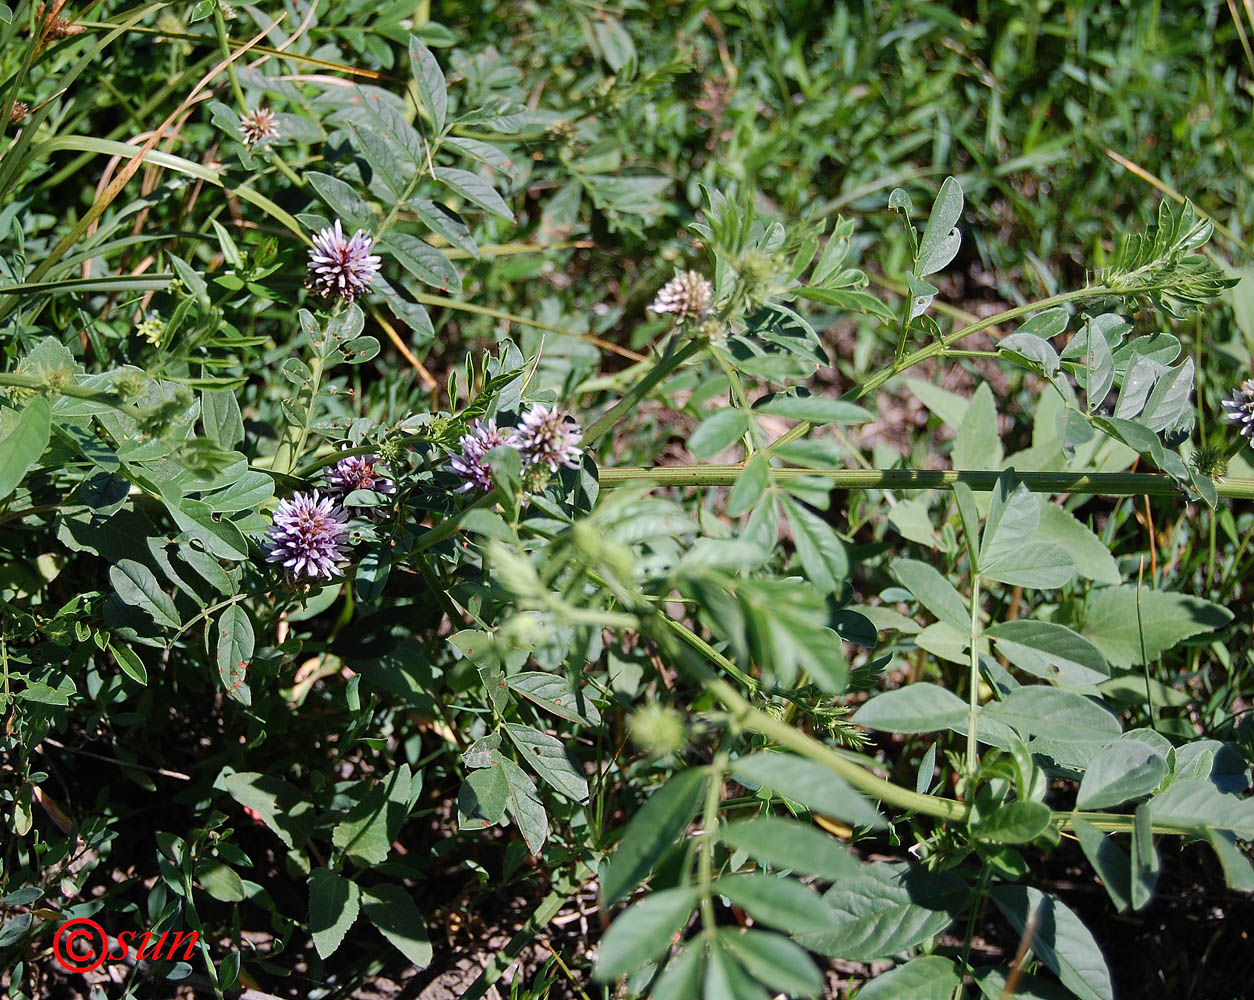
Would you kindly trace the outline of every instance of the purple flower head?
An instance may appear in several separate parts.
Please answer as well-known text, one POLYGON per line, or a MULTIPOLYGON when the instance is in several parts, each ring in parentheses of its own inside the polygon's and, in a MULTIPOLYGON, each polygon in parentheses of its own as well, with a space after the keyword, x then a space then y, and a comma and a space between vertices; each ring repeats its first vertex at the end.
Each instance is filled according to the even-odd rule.
POLYGON ((569 416, 549 407, 535 406, 523 417, 510 442, 522 452, 525 466, 547 465, 551 473, 555 472, 560 465, 575 468, 579 465, 582 454, 580 446, 583 434, 577 423, 569 416))
POLYGON ((1238 388, 1233 391, 1231 398, 1222 400, 1228 422, 1239 424, 1239 433, 1249 438, 1254 443, 1254 377, 1244 381, 1238 388))
POLYGON ((687 271, 676 276, 661 288, 652 304, 648 307, 650 311, 661 314, 672 314, 680 320, 696 320, 710 313, 712 309, 713 289, 709 281, 696 271, 687 271))
POLYGON ((321 577, 329 579, 343 574, 336 564, 344 558, 339 546, 345 542, 347 514, 329 497, 319 499, 318 491, 311 494, 297 493, 280 503, 268 532, 270 537, 266 543, 267 561, 281 564, 290 578, 312 580, 321 577))
POLYGON ((331 468, 327 475, 327 492, 341 502, 349 494, 357 490, 368 490, 387 495, 395 493, 395 485, 388 475, 389 469, 379 462, 377 455, 351 456, 343 458, 331 468))
POLYGON ((469 426, 469 432, 460 439, 461 455, 453 456, 450 461, 451 470, 466 481, 457 492, 464 492, 476 488, 486 492, 493 488, 492 471, 485 458, 487 453, 498 447, 514 444, 497 426, 493 418, 486 421, 476 420, 469 426))
POLYGON ((279 137, 280 132, 276 115, 268 108, 260 107, 241 115, 240 126, 243 141, 246 145, 253 146, 267 143, 279 137))
POLYGON ((371 285, 380 267, 381 258, 370 254, 373 240, 360 229, 349 239, 344 238, 341 221, 337 219, 332 226, 321 231, 313 237, 314 248, 309 251, 309 283, 313 289, 326 298, 340 298, 350 303, 371 285))

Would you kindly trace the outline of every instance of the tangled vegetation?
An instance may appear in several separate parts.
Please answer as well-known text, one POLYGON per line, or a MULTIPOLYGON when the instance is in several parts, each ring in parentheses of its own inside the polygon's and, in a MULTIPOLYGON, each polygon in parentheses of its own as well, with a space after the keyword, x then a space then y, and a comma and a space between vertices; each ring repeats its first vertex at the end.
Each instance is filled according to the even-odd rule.
POLYGON ((1254 885, 1254 661, 1249 608, 1254 579, 1254 274, 1249 263, 1254 18, 1237 3, 745 3, 169 1, 23 2, 0 6, 0 983, 9 997, 531 997, 667 998, 1244 996, 1254 885), (70 967, 69 921, 103 934, 101 961, 70 967), (183 956, 127 950, 143 934, 194 934, 183 956))

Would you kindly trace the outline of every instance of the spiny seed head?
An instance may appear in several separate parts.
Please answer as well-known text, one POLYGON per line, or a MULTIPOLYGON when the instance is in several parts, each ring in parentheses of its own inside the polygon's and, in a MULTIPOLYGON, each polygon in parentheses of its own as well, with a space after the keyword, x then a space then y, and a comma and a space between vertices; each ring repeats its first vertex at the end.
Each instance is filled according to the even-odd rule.
POLYGON ((30 110, 29 105, 24 102, 19 101, 14 103, 11 107, 9 115, 9 123, 13 125, 19 125, 28 117, 30 110))
POLYGON ((1231 397, 1222 401, 1228 422, 1239 424, 1239 433, 1245 436, 1254 442, 1254 377, 1244 381, 1233 393, 1231 397))
POLYGON ((280 133, 277 118, 273 111, 268 108, 260 107, 241 115, 239 126, 243 142, 249 146, 263 145, 279 137, 280 133))
POLYGON ((713 290, 709 281, 696 271, 685 271, 664 285, 649 308, 650 311, 661 314, 672 314, 679 320, 696 320, 706 315, 712 310, 713 290))
POLYGON ((350 303, 370 286, 380 268, 381 258, 370 254, 373 240, 360 229, 349 239, 344 236, 341 222, 337 219, 332 226, 321 231, 314 236, 309 259, 309 284, 316 292, 328 299, 341 299, 350 303))
POLYGON ((1204 446, 1198 448, 1194 453, 1192 459, 1193 466, 1199 473, 1212 479, 1220 479, 1227 473, 1227 454, 1224 448, 1204 446))
POLYGON ((345 557, 339 547, 345 543, 347 514, 329 497, 321 498, 315 490, 312 494, 298 493, 280 503, 268 532, 269 538, 266 544, 267 561, 282 565, 290 580, 330 579, 343 574, 337 565, 345 557))
POLYGON ((468 429, 468 433, 460 438, 459 443, 462 453, 450 458, 450 469, 465 481, 457 492, 464 492, 475 489, 487 492, 493 488, 492 471, 486 459, 487 453, 498 447, 512 444, 503 431, 498 428, 494 419, 490 418, 485 421, 476 419, 468 429))
POLYGON ((581 459, 582 430, 570 416, 545 406, 534 406, 523 418, 511 439, 511 443, 522 452, 524 463, 529 466, 547 465, 550 472, 555 472, 561 466, 577 468, 581 459))
POLYGON ((682 717, 672 709, 654 703, 643 706, 629 717, 629 728, 633 742, 652 755, 659 757, 677 753, 684 748, 686 741, 684 722, 682 717))

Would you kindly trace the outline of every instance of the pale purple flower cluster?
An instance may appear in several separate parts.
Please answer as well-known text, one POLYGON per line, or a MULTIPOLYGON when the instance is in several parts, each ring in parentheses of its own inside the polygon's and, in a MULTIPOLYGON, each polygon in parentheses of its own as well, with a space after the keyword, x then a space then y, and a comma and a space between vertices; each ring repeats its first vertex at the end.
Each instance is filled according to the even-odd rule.
POLYGON ((709 281, 697 271, 686 271, 676 276, 661 288, 652 304, 648 307, 650 311, 661 314, 671 314, 680 320, 697 320, 711 312, 713 303, 713 289, 709 281))
POLYGON ((289 579, 296 581, 343 576, 339 564, 346 559, 349 515, 365 515, 373 512, 373 508, 342 507, 345 499, 355 490, 368 490, 387 495, 395 492, 395 485, 375 455, 344 457, 326 475, 326 495, 321 496, 317 490, 312 493, 297 493, 279 504, 265 544, 267 561, 282 565, 289 579))
POLYGON ((312 494, 298 493, 280 503, 268 532, 269 538, 266 544, 266 561, 282 565, 287 575, 293 580, 328 578, 344 575, 338 565, 345 557, 341 549, 345 542, 348 514, 329 497, 320 498, 316 489, 312 494))
POLYGON ((459 442, 462 453, 451 458, 450 469, 465 481, 458 492, 476 489, 486 492, 494 487, 491 469, 486 459, 487 454, 495 448, 506 446, 516 449, 521 455, 524 473, 545 468, 551 473, 561 466, 576 468, 580 464, 583 433, 573 418, 550 407, 539 405, 526 412, 518 427, 508 432, 498 428, 494 420, 475 420, 459 442))
POLYGON ((450 463, 452 471, 465 480, 458 493, 477 489, 487 492, 493 486, 491 470, 486 460, 486 455, 495 448, 513 444, 506 434, 498 428, 494 419, 490 418, 486 421, 476 419, 469 427, 469 432, 459 439, 462 454, 451 457, 450 463))
POLYGON ((269 108, 260 107, 240 115, 240 128, 243 142, 250 146, 263 145, 279 137, 280 133, 277 117, 269 108))
POLYGON ((314 247, 309 251, 309 285, 324 298, 341 299, 350 303, 370 286, 381 266, 381 258, 370 253, 373 243, 372 238, 359 229, 350 239, 344 236, 341 222, 337 219, 332 226, 318 232, 313 238, 314 247))
POLYGON ((1239 433, 1245 436, 1254 442, 1254 377, 1244 381, 1238 388, 1233 391, 1231 398, 1222 400, 1222 405, 1226 412, 1226 417, 1229 422, 1239 424, 1239 433))
POLYGON ((525 415, 513 436, 512 443, 523 454, 524 466, 547 465, 551 472, 556 472, 559 465, 573 468, 578 467, 581 457, 582 430, 572 418, 554 409, 543 406, 535 406, 525 415))
POLYGON ((340 460, 327 474, 327 491, 341 502, 351 493, 358 490, 369 490, 382 494, 389 495, 395 493, 395 485, 388 475, 388 468, 379 462, 377 455, 372 454, 363 456, 349 456, 340 460))

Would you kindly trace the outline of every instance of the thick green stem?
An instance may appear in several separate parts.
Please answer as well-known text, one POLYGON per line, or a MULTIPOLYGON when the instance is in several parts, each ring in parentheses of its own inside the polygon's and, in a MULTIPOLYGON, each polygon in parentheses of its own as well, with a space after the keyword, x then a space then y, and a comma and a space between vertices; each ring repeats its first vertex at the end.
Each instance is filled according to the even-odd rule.
POLYGON ((703 814, 698 875, 702 924, 707 935, 713 933, 717 926, 713 900, 713 854, 718 840, 719 822, 718 816, 724 775, 728 766, 729 758, 726 752, 719 752, 709 768, 709 778, 703 814))
MULTIPOLYGON (((231 50, 224 19, 219 4, 215 4, 213 10, 213 19, 222 55, 226 60, 231 58, 231 50)), ((228 74, 232 91, 236 99, 241 113, 246 113, 249 109, 233 62, 229 62, 227 66, 228 74)))
POLYGON ((1142 294, 1157 290, 1158 286, 1117 290, 1101 284, 1091 287, 1064 293, 990 316, 951 332, 909 355, 897 358, 892 366, 875 373, 848 395, 854 399, 862 398, 902 372, 927 360, 944 354, 951 345, 977 332, 1017 318, 1071 302, 1099 298, 1119 297, 1136 294, 1142 294))
POLYGON ((978 765, 978 746, 977 731, 979 711, 980 666, 979 659, 979 644, 980 626, 979 619, 980 573, 973 573, 972 583, 970 633, 970 652, 969 703, 967 752, 967 777, 974 778, 978 765))
MULTIPOLYGON (((773 481, 781 483, 804 478, 820 477, 829 480, 835 488, 857 489, 908 490, 950 489, 958 481, 978 492, 989 492, 994 489, 1000 473, 995 471, 877 470, 854 470, 837 468, 797 469, 770 469, 773 481)), ((1032 492, 1047 494, 1067 493, 1112 496, 1182 496, 1178 484, 1167 475, 1151 473, 1016 472, 1016 479, 1032 492)), ((702 465, 696 466, 600 468, 598 480, 604 489, 632 483, 648 483, 658 486, 725 486, 734 484, 744 470, 742 465, 702 465)), ((1235 499, 1254 499, 1254 478, 1225 477, 1214 481, 1219 497, 1235 499)))
MULTIPOLYGON (((791 725, 756 708, 731 685, 703 667, 681 658, 676 658, 675 663, 724 705, 735 724, 764 736, 776 744, 817 763, 840 776, 866 795, 891 806, 948 821, 966 823, 972 810, 968 803, 915 792, 880 777, 791 725)), ((1052 824, 1060 831, 1072 831, 1076 820, 1082 819, 1107 832, 1131 833, 1135 822, 1134 816, 1096 812, 1057 812, 1052 813, 1052 824)), ((1152 828, 1156 834, 1191 835, 1202 833, 1202 825, 1155 821, 1152 828)), ((673 633, 686 628, 681 623, 670 623, 673 633)), ((653 636, 660 641, 670 636, 663 634, 653 636)))

